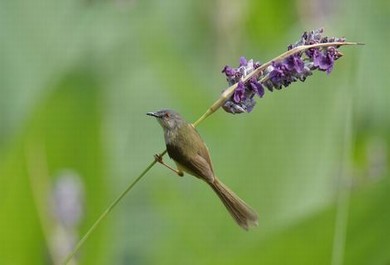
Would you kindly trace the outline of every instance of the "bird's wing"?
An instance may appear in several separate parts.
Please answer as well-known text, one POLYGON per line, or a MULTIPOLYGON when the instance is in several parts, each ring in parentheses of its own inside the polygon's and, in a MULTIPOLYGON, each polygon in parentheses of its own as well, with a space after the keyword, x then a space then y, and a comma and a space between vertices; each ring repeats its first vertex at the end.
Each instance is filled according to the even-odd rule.
POLYGON ((199 178, 201 178, 207 181, 212 181, 214 178, 214 174, 209 153, 207 148, 197 131, 191 125, 187 125, 190 127, 182 128, 187 130, 186 134, 188 136, 180 140, 182 145, 167 144, 167 150, 169 155, 178 165, 179 169, 180 169, 199 178))
POLYGON ((209 151, 206 145, 205 145, 202 140, 202 144, 203 143, 198 149, 197 154, 208 164, 211 171, 214 174, 213 168, 210 156, 209 151))
POLYGON ((209 151, 206 145, 200 135, 197 131, 193 126, 189 124, 188 127, 188 131, 189 129, 191 136, 192 134, 191 139, 196 139, 196 141, 192 141, 193 146, 194 144, 193 148, 197 155, 198 155, 203 159, 198 158, 199 160, 208 164, 209 168, 213 174, 214 176, 213 169, 213 168, 210 156, 209 151))
POLYGON ((178 168, 190 174, 203 179, 208 180, 213 180, 214 174, 207 160, 202 157, 201 155, 197 154, 191 155, 191 157, 187 156, 178 146, 167 144, 167 150, 170 156, 177 164, 178 168))
POLYGON ((214 174, 212 170, 211 166, 209 163, 205 158, 198 154, 192 159, 191 160, 192 170, 194 170, 195 169, 197 173, 196 176, 199 177, 207 182, 208 182, 212 183, 214 180, 214 174))

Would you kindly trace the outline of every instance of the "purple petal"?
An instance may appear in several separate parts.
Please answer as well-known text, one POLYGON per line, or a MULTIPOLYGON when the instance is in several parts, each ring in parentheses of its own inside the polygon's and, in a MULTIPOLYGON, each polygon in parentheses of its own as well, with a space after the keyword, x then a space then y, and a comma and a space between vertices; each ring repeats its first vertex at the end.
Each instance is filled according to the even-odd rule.
POLYGON ((311 59, 313 59, 314 55, 318 50, 318 48, 311 48, 307 50, 306 49, 305 54, 311 59))
POLYGON ((272 71, 271 71, 269 75, 269 79, 273 84, 276 89, 277 87, 277 89, 281 87, 285 78, 285 74, 283 70, 285 67, 280 63, 273 63, 272 66, 274 67, 272 71))
POLYGON ((240 66, 247 66, 247 62, 248 63, 245 57, 243 56, 241 57, 240 58, 240 66))
POLYGON ((250 82, 250 85, 253 90, 260 96, 258 97, 263 97, 264 95, 264 89, 261 83, 259 83, 256 79, 252 79, 250 82))
POLYGON ((329 74, 332 71, 334 62, 334 53, 326 51, 326 54, 323 53, 319 51, 318 51, 314 54, 313 59, 314 66, 318 67, 320 70, 325 71, 329 74))
POLYGON ((223 68, 222 73, 226 73, 224 74, 228 77, 231 77, 235 75, 236 74, 236 70, 227 65, 223 68))
POLYGON ((313 58, 312 56, 314 66, 317 67, 319 67, 320 64, 323 56, 323 54, 317 49, 313 51, 313 58))
POLYGON ((301 58, 298 54, 294 54, 296 55, 289 56, 285 61, 285 65, 288 70, 298 73, 300 73, 302 72, 304 67, 304 63, 301 58))
POLYGON ((239 105, 229 100, 227 101, 226 101, 222 107, 225 111, 229 113, 236 114, 244 113, 247 111, 244 109, 239 105))
POLYGON ((244 98, 245 92, 245 88, 244 84, 240 81, 241 82, 238 82, 237 88, 236 88, 234 93, 233 96, 233 100, 236 104, 237 103, 241 102, 244 98))
POLYGON ((245 100, 244 105, 245 108, 248 113, 252 111, 256 103, 256 101, 252 98, 247 98, 249 99, 245 100))

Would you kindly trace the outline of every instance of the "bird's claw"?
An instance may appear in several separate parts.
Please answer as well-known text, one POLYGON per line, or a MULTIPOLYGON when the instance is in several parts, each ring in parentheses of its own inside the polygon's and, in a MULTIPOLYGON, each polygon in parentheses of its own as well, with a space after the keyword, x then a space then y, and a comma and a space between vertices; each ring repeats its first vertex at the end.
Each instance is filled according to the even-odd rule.
POLYGON ((158 163, 163 163, 163 160, 161 155, 159 154, 155 154, 154 157, 155 161, 160 162, 158 163))
POLYGON ((182 177, 183 175, 184 177, 184 173, 181 171, 173 168, 163 162, 162 155, 158 154, 155 154, 154 157, 155 161, 163 165, 174 172, 178 175, 182 177))

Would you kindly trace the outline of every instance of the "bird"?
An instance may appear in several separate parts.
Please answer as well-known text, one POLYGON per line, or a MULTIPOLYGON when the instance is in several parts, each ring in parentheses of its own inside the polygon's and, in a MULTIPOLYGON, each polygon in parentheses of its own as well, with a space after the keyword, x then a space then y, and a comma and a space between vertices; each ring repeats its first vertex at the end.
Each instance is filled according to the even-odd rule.
POLYGON ((163 109, 158 111, 145 113, 148 115, 155 117, 164 130, 164 137, 168 155, 175 162, 177 169, 172 168, 164 162, 161 155, 155 155, 156 161, 176 172, 179 176, 183 176, 185 172, 202 180, 207 183, 218 196, 226 208, 237 224, 245 230, 258 225, 258 217, 256 212, 246 203, 241 199, 232 191, 215 175, 208 149, 201 137, 193 125, 185 121, 183 117, 176 111, 168 109, 163 109))

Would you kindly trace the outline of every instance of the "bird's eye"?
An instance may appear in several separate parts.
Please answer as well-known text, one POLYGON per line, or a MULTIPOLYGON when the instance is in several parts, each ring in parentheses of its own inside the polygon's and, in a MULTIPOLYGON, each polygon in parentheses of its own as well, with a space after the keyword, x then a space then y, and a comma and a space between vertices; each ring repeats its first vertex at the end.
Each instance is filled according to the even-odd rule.
POLYGON ((167 118, 171 117, 170 116, 169 113, 166 113, 165 116, 167 118))

